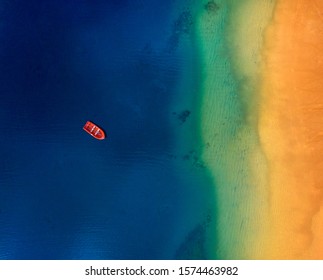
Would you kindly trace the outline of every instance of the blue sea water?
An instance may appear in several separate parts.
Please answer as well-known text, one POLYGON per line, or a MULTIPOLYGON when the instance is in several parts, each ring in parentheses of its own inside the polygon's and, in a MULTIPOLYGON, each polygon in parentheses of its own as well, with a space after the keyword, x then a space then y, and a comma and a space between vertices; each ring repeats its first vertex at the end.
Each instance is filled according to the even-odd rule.
MULTIPOLYGON (((173 103, 179 93, 177 85, 184 72, 183 54, 190 44, 181 44, 181 40, 190 40, 190 29, 194 24, 194 16, 184 1, 158 0, 116 1, 17 0, 0 2, 0 115, 1 119, 0 158, 0 259, 165 259, 208 258, 207 236, 213 216, 212 191, 198 154, 198 138, 193 130, 194 108, 181 107, 177 103, 178 112, 172 112, 173 103), (97 141, 83 131, 82 127, 87 120, 91 120, 105 129, 107 140, 97 141), (184 152, 178 152, 179 136, 188 133, 187 141, 183 142, 184 152), (192 128, 180 134, 184 126, 192 128)), ((194 94, 193 88, 186 98, 194 94)))

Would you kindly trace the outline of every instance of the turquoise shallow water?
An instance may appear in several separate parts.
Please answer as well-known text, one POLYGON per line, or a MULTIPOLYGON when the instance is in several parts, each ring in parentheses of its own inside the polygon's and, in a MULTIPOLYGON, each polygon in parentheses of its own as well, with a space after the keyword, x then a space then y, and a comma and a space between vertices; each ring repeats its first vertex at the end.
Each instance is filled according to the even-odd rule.
POLYGON ((264 193, 264 183, 266 179, 266 159, 260 146, 258 124, 259 87, 261 79, 261 49, 263 42, 264 32, 273 11, 273 1, 223 1, 219 0, 211 6, 207 5, 204 10, 200 9, 196 26, 197 42, 200 58, 201 77, 200 88, 200 133, 202 137, 203 150, 202 157, 213 181, 215 192, 215 204, 217 216, 216 229, 215 258, 226 259, 250 259, 255 246, 255 241, 260 232, 264 231, 262 213, 268 202, 264 193))
POLYGON ((191 30, 195 24, 193 5, 178 1, 105 1, 75 3, 71 1, 35 1, 6 2, 2 10, 2 23, 6 28, 2 31, 0 53, 0 91, 2 95, 0 110, 3 131, 11 131, 1 135, 0 202, 0 259, 165 259, 210 258, 212 251, 209 246, 215 215, 213 207, 213 191, 200 155, 200 141, 196 126, 197 110, 195 103, 196 93, 194 44, 191 30), (82 131, 82 127, 89 118, 105 129, 107 136, 105 141, 97 141, 82 131))

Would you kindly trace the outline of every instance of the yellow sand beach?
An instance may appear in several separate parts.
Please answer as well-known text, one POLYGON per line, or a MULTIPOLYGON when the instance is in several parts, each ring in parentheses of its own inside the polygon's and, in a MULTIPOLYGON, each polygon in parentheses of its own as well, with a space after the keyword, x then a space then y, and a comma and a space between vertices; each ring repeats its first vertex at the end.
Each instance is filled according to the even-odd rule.
POLYGON ((263 237, 267 245, 259 252, 261 258, 278 259, 323 259, 323 89, 323 1, 317 0, 278 0, 273 20, 268 30, 264 52, 263 86, 261 93, 260 121, 259 128, 261 143, 268 162, 269 213, 267 222, 270 229, 263 237))

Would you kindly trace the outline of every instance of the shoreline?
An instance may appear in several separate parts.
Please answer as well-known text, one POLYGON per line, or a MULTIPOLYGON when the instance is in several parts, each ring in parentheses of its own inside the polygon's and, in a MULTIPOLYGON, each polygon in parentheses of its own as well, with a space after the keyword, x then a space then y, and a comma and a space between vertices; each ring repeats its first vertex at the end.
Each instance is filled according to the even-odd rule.
POLYGON ((197 30, 197 34, 202 61, 201 104, 200 132, 206 147, 203 152, 203 157, 213 178, 213 183, 216 193, 217 214, 218 218, 216 253, 216 258, 223 259, 255 259, 256 251, 263 246, 261 237, 264 231, 264 217, 267 205, 266 196, 266 163, 259 144, 257 125, 257 116, 255 112, 258 98, 256 90, 260 79, 259 77, 260 59, 254 56, 260 56, 260 49, 262 41, 262 33, 270 18, 273 6, 267 0, 261 1, 269 5, 253 5, 258 1, 251 0, 237 4, 233 2, 218 1, 219 9, 214 14, 205 11, 200 13, 197 30), (260 28, 249 29, 248 22, 244 22, 244 18, 248 16, 252 7, 257 12, 255 17, 259 19, 263 17, 260 28), (254 42, 247 47, 243 48, 244 40, 254 42), (248 34, 248 38, 242 39, 240 33, 248 34), (253 58, 257 59, 255 65, 249 61, 253 58), (261 13, 258 8, 262 8, 261 13))

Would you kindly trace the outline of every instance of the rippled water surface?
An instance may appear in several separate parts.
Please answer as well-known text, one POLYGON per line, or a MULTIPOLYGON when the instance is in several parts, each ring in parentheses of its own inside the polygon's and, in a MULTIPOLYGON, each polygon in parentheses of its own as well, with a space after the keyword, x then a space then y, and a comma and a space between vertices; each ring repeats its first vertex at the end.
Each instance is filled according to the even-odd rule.
POLYGON ((187 90, 184 104, 175 100, 183 94, 178 84, 182 83, 187 64, 191 59, 190 28, 194 22, 188 6, 178 1, 76 1, 26 1, 18 0, 0 3, 0 91, 1 95, 0 110, 2 132, 0 138, 0 259, 150 259, 207 258, 206 229, 211 219, 212 200, 206 174, 198 153, 199 141, 194 130, 194 111, 189 102, 195 88, 187 90), (98 142, 83 131, 82 127, 87 120, 92 120, 105 129, 108 139, 98 142))

